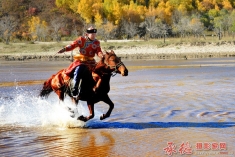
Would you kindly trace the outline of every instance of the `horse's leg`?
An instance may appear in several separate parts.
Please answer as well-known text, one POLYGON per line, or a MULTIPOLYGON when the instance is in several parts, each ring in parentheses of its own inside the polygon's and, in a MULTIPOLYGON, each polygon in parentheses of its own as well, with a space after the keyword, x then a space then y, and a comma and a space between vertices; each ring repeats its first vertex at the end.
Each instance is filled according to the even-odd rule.
POLYGON ((94 114, 95 116, 94 111, 94 103, 89 103, 91 102, 87 103, 90 114, 87 118, 89 119, 87 120, 94 118, 94 114))
POLYGON ((61 101, 64 101, 64 92, 63 92, 59 89, 58 88, 55 92, 58 96, 61 101))
POLYGON ((109 117, 110 116, 112 111, 114 108, 114 104, 109 97, 107 93, 106 95, 101 98, 104 100, 101 100, 109 105, 109 109, 108 109, 107 113, 100 116, 100 120, 102 120, 109 117))
POLYGON ((77 113, 76 109, 77 111, 77 107, 79 100, 72 97, 71 96, 71 101, 75 104, 76 108, 73 110, 72 108, 68 107, 69 112, 71 112, 71 115, 70 115, 73 119, 75 116, 76 111, 77 113))
POLYGON ((72 97, 71 98, 72 101, 77 107, 79 100, 72 97))
POLYGON ((90 114, 88 117, 84 117, 82 114, 79 118, 78 116, 78 120, 84 121, 85 122, 95 117, 93 116, 95 115, 94 112, 94 103, 88 102, 87 103, 90 114))

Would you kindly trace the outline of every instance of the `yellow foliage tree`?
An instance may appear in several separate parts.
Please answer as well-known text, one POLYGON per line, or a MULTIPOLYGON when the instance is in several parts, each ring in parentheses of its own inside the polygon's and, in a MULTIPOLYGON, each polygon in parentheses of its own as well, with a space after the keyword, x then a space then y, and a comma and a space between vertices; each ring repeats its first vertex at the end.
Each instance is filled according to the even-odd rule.
POLYGON ((164 0, 161 0, 157 8, 156 7, 156 12, 159 20, 160 18, 162 22, 163 21, 164 21, 168 23, 171 23, 171 17, 173 10, 173 5, 168 1, 165 2, 164 0))
POLYGON ((113 1, 112 5, 113 7, 112 12, 114 19, 114 24, 119 24, 123 15, 122 7, 121 6, 118 2, 117 0, 113 0, 112 3, 113 1))
POLYGON ((103 21, 102 16, 98 13, 96 14, 95 15, 95 24, 98 28, 99 27, 102 25, 103 21))
POLYGON ((77 7, 77 14, 78 12, 81 16, 86 22, 87 23, 91 23, 92 21, 92 7, 91 7, 93 4, 93 0, 80 0, 80 1, 77 7))
POLYGON ((130 0, 118 0, 119 3, 123 5, 126 4, 124 5, 128 5, 130 2, 130 0))
POLYGON ((104 25, 103 26, 105 30, 105 33, 109 34, 110 33, 117 27, 110 22, 108 22, 104 25))
POLYGON ((147 0, 136 0, 136 4, 139 5, 146 6, 147 8, 148 2, 147 0))
POLYGON ((39 17, 33 16, 32 17, 28 22, 29 30, 28 30, 34 40, 38 38, 38 32, 43 29, 46 29, 47 25, 46 21, 41 21, 39 17))
POLYGON ((156 17, 157 14, 156 11, 155 7, 152 5, 150 6, 149 6, 145 14, 145 17, 156 17))
POLYGON ((146 11, 146 7, 142 6, 139 6, 132 1, 131 0, 130 5, 124 5, 123 8, 123 15, 126 15, 122 17, 127 21, 135 23, 139 23, 143 21, 144 20, 144 16, 146 11))
POLYGON ((205 9, 201 2, 198 0, 195 1, 195 2, 197 6, 198 11, 202 12, 206 10, 205 9))
POLYGON ((198 10, 202 12, 206 12, 212 9, 214 9, 218 11, 220 10, 217 0, 196 0, 197 8, 198 10))
POLYGON ((63 8, 67 8, 72 9, 75 13, 77 10, 77 6, 80 1, 81 0, 56 0, 55 3, 57 7, 63 8))
POLYGON ((101 26, 103 22, 103 15, 102 17, 103 13, 103 3, 102 5, 101 1, 97 3, 94 3, 92 6, 92 12, 94 16, 94 21, 96 26, 101 26))
POLYGON ((171 23, 171 19, 173 10, 173 7, 169 1, 167 1, 166 4, 165 12, 166 20, 167 23, 171 23))
POLYGON ((148 6, 152 6, 157 7, 162 0, 149 0, 148 4, 150 5, 148 6))
POLYGON ((91 23, 96 22, 97 24, 101 24, 102 14, 103 8, 102 4, 102 0, 95 0, 97 1, 91 0, 80 0, 77 7, 77 14, 78 12, 81 16, 86 22, 87 23, 91 23), (100 15, 97 15, 98 14, 100 15))
POLYGON ((223 3, 223 8, 227 10, 232 10, 233 8, 229 0, 223 0, 222 5, 223 3))
POLYGON ((122 4, 119 2, 117 1, 119 0, 104 0, 104 7, 105 17, 106 17, 108 21, 112 22, 114 24, 119 24, 121 20, 123 12, 122 8, 122 4))
POLYGON ((179 5, 178 8, 179 11, 186 14, 187 12, 193 10, 194 9, 192 5, 192 0, 181 0, 179 5))

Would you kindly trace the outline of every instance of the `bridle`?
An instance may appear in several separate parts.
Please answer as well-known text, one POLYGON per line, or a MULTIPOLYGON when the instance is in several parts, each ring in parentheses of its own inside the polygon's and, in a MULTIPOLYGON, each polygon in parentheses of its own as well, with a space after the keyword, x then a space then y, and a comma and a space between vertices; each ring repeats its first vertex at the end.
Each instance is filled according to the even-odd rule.
POLYGON ((119 59, 119 63, 118 63, 115 65, 114 66, 110 65, 109 65, 108 61, 111 56, 113 56, 118 57, 115 55, 110 55, 107 59, 106 63, 105 63, 110 69, 114 69, 114 72, 113 70, 111 74, 113 74, 110 76, 114 77, 118 72, 118 68, 123 65, 124 67, 124 63, 119 59))

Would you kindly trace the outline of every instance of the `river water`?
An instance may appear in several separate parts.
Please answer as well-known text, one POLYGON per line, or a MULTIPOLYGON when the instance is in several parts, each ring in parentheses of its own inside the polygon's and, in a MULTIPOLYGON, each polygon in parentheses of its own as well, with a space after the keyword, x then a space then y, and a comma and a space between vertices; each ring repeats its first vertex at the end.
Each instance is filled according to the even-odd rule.
MULTIPOLYGON (((234 156, 235 152, 235 58, 223 58, 221 59, 179 60, 162 60, 158 61, 148 60, 123 61, 129 71, 129 75, 125 77, 117 75, 111 79, 111 90, 109 95, 115 106, 112 115, 101 122, 98 117, 107 111, 108 106, 102 102, 95 104, 95 118, 85 123, 70 117, 70 113, 66 110, 66 106, 74 107, 69 98, 66 98, 64 102, 59 102, 57 96, 53 93, 46 99, 37 98, 44 81, 61 69, 65 68, 69 65, 69 61, 19 61, 7 62, 1 61, 0 66, 0 155, 2 156, 103 156, 170 156, 169 143, 173 143, 176 151, 171 155, 176 156, 180 156, 184 153, 190 156, 234 156), (189 143, 191 151, 180 151, 181 145, 189 143), (202 143, 202 148, 197 147, 202 143), (206 147, 209 143, 210 147, 206 147)), ((88 115, 88 110, 85 102, 81 101, 77 107, 78 114, 88 115)))

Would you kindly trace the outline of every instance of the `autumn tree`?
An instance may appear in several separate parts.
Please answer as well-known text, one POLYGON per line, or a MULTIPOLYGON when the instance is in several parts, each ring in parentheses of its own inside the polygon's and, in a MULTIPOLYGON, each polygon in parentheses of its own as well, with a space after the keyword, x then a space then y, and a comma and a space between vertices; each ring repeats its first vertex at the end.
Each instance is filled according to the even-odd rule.
POLYGON ((25 11, 27 7, 27 5, 26 7, 24 1, 20 0, 1 0, 0 3, 2 10, 0 11, 2 15, 9 15, 20 18, 17 20, 23 20, 21 19, 25 17, 25 11))
POLYGON ((65 23, 63 19, 64 18, 58 17, 56 18, 54 18, 53 21, 52 19, 50 24, 52 25, 50 27, 52 32, 51 35, 55 41, 59 42, 61 38, 61 33, 60 33, 62 28, 65 26, 65 23))
POLYGON ((149 0, 134 0, 134 4, 135 3, 138 5, 144 5, 142 6, 148 7, 149 5, 149 0))
POLYGON ((183 16, 178 20, 174 20, 172 28, 173 32, 177 34, 180 34, 181 39, 186 36, 186 33, 190 31, 189 30, 190 18, 187 16, 183 16))
POLYGON ((80 0, 79 4, 78 2, 77 10, 77 14, 78 12, 81 16, 86 22, 87 23, 91 23, 95 22, 95 18, 97 23, 98 21, 98 20, 102 19, 102 0, 92 1, 94 0, 80 0), (98 17, 97 15, 98 13, 98 17))
POLYGON ((169 1, 164 2, 166 1, 161 0, 159 4, 156 9, 157 16, 160 20, 170 24, 171 22, 171 18, 173 10, 173 7, 169 1))
POLYGON ((158 34, 159 34, 162 39, 163 37, 163 41, 165 44, 166 40, 167 35, 168 37, 169 31, 171 28, 168 24, 161 22, 163 21, 158 21, 157 25, 158 23, 158 26, 159 30, 158 28, 158 34))
POLYGON ((116 25, 120 24, 123 14, 122 5, 117 1, 119 0, 104 0, 103 6, 105 17, 109 22, 111 22, 116 25))
POLYGON ((206 12, 212 9, 219 9, 215 7, 215 3, 214 5, 212 0, 201 0, 203 1, 199 0, 196 0, 197 7, 198 11, 202 12, 206 12))
MULTIPOLYGON (((138 25, 138 34, 141 36, 147 33, 152 37, 162 36, 158 33, 151 31, 152 25, 159 33, 160 28, 165 24, 172 27, 174 32, 180 34, 182 38, 184 35, 185 37, 186 27, 180 29, 180 18, 184 19, 194 14, 198 15, 198 19, 209 31, 213 30, 222 35, 231 31, 233 26, 230 14, 234 10, 235 6, 234 0, 95 0, 46 0, 0 0, 0 19, 4 16, 12 16, 16 17, 19 23, 18 28, 19 31, 13 33, 18 36, 23 36, 29 37, 28 31, 36 40, 44 40, 48 34, 53 32, 53 36, 55 40, 59 39, 62 33, 68 36, 72 34, 75 35, 81 34, 83 28, 89 24, 95 24, 98 29, 103 29, 104 38, 110 38, 114 33, 117 38, 125 37, 128 33, 124 30, 126 24, 133 24, 138 25), (55 28, 49 27, 49 24, 54 23, 51 19, 55 16, 64 18, 66 24, 62 29, 58 29, 57 38, 54 29, 60 24, 52 24, 55 28), (115 28, 112 33, 108 35, 103 26, 110 22, 115 28), (32 23, 33 17, 39 17, 40 21, 37 25, 36 23, 36 18, 32 23), (179 18, 174 14, 178 11, 179 18), (163 25, 159 25, 158 21, 163 24, 163 25), (128 21, 125 25, 123 21, 128 21), (30 25, 27 21, 31 21, 30 25), (149 24, 153 22, 153 25, 149 24)), ((197 21, 197 20, 191 23, 197 24, 201 25, 197 21)))
POLYGON ((79 3, 79 0, 55 0, 55 4, 58 8, 62 8, 63 10, 74 11, 72 12, 77 12, 77 8, 79 3))
POLYGON ((33 40, 37 40, 36 39, 40 40, 41 34, 42 32, 47 30, 46 27, 47 27, 47 23, 45 21, 41 21, 39 17, 33 16, 28 22, 29 29, 28 31, 32 36, 33 40))
POLYGON ((137 34, 137 30, 138 24, 136 23, 125 21, 123 21, 123 24, 125 32, 127 36, 127 38, 132 38, 137 34))
POLYGON ((116 30, 117 26, 116 26, 112 23, 108 21, 105 21, 107 22, 102 25, 103 26, 98 27, 97 35, 101 37, 101 40, 102 38, 105 42, 109 39, 115 38, 114 37, 114 31, 116 30))
POLYGON ((125 5, 121 8, 123 8, 123 18, 126 22, 127 21, 135 23, 139 23, 143 21, 144 21, 144 16, 146 9, 144 6, 139 6, 132 1, 130 1, 130 5, 125 5))
POLYGON ((98 3, 98 2, 92 5, 92 10, 94 17, 94 21, 95 25, 100 26, 102 25, 104 16, 103 7, 103 5, 101 1, 98 3))
POLYGON ((224 0, 222 1, 223 9, 230 10, 234 9, 233 8, 231 3, 232 1, 231 2, 228 0, 224 0))
POLYGON ((198 36, 202 35, 203 31, 204 31, 204 27, 202 23, 199 18, 195 17, 193 18, 192 18, 189 24, 189 27, 192 33, 195 37, 200 37, 198 36))
POLYGON ((157 24, 155 20, 157 18, 154 16, 149 16, 149 17, 145 19, 145 20, 141 25, 142 28, 145 28, 146 32, 147 38, 152 38, 156 37, 158 32, 159 32, 159 29, 157 24))
POLYGON ((4 17, 0 18, 0 37, 4 40, 6 44, 9 44, 10 38, 11 37, 13 33, 16 29, 18 25, 18 21, 15 17, 11 16, 2 16, 4 17))

